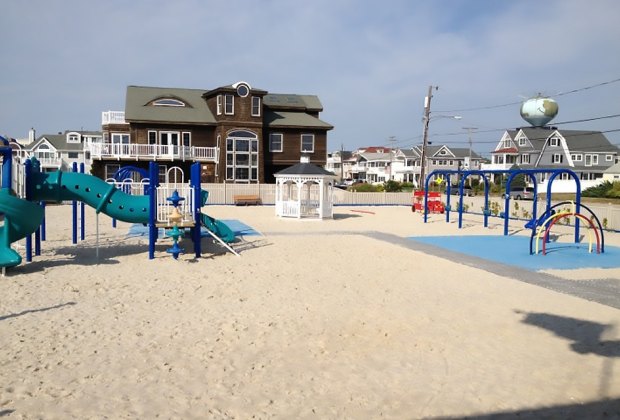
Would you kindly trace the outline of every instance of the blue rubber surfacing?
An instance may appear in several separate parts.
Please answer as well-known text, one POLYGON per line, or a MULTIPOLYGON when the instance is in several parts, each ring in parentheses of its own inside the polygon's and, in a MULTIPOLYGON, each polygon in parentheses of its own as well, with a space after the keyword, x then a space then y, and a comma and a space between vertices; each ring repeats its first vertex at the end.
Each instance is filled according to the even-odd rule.
MULTIPOLYGON (((236 219, 229 219, 220 221, 226 224, 233 232, 237 236, 250 236, 259 235, 261 234, 251 227, 236 219)), ((127 238, 132 237, 137 237, 148 236, 148 227, 141 224, 134 224, 130 227, 126 236, 127 238)), ((204 226, 201 230, 201 236, 209 236, 204 226)), ((159 230, 159 236, 164 238, 165 231, 163 228, 159 230)))
POLYGON ((534 271, 550 269, 608 268, 620 268, 620 247, 605 245, 605 253, 596 254, 596 244, 593 242, 593 253, 588 253, 588 243, 561 243, 551 242, 547 243, 547 254, 542 256, 542 244, 540 244, 540 253, 536 255, 529 255, 529 236, 499 236, 473 235, 469 236, 416 236, 406 238, 414 241, 443 248, 452 251, 534 271))

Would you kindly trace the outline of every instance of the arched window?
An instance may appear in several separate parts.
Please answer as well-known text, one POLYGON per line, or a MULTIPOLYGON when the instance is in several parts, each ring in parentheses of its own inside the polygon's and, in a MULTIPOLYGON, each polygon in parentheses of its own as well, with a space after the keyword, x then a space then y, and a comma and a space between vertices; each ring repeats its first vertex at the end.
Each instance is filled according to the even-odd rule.
POLYGON ((179 107, 185 107, 186 103, 178 99, 172 98, 161 98, 153 101, 152 104, 154 106, 160 106, 179 107))
POLYGON ((258 137, 255 133, 245 130, 235 130, 228 133, 226 140, 226 179, 230 181, 239 182, 254 182, 258 181, 258 137))

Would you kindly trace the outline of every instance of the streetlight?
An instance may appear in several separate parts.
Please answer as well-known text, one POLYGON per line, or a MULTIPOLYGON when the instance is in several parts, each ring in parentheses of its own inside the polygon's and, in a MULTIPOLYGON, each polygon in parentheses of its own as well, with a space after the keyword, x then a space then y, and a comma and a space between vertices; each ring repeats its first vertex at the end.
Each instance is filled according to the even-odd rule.
MULTIPOLYGON (((463 127, 464 130, 467 130, 468 134, 469 151, 468 170, 472 170, 472 139, 471 135, 473 131, 479 129, 476 127, 463 127)), ((470 186, 471 188, 471 177, 468 177, 469 188, 470 186)))

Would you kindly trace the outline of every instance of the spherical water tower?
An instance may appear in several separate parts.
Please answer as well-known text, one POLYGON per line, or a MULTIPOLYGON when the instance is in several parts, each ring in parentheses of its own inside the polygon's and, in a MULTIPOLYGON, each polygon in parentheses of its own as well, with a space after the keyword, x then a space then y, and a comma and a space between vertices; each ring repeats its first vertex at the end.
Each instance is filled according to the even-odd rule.
POLYGON ((531 98, 522 103, 520 110, 521 117, 530 124, 535 127, 543 127, 553 119, 557 114, 559 108, 557 102, 550 98, 538 96, 531 98))

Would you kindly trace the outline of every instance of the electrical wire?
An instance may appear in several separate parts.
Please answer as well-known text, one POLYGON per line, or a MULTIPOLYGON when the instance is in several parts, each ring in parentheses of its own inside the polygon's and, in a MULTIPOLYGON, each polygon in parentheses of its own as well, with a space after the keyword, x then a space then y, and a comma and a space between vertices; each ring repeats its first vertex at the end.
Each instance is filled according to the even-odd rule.
MULTIPOLYGON (((448 110, 434 111, 436 113, 468 112, 472 111, 485 110, 499 108, 521 104, 524 101, 517 101, 503 104, 486 106, 468 108, 448 110)), ((592 85, 563 92, 558 93, 554 95, 550 95, 547 97, 555 97, 562 96, 579 92, 591 89, 598 87, 620 82, 620 78, 616 78, 608 81, 602 82, 592 85)))

